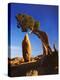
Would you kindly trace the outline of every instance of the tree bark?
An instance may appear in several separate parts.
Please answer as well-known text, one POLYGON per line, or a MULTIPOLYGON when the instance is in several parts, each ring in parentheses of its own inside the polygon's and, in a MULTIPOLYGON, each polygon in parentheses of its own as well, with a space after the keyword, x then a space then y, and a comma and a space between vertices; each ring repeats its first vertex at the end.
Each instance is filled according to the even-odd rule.
POLYGON ((34 30, 31 32, 38 36, 38 38, 42 41, 43 51, 43 55, 47 55, 52 53, 52 51, 49 45, 48 37, 46 33, 42 31, 38 30, 34 30))

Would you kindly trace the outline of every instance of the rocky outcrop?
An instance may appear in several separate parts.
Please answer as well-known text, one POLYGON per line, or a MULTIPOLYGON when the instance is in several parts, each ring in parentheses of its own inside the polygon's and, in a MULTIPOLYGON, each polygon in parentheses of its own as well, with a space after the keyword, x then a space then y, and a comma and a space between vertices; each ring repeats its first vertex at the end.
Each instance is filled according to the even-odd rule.
POLYGON ((30 62, 24 62, 23 58, 18 58, 18 57, 16 57, 12 59, 8 58, 9 61, 8 60, 9 63, 8 66, 9 68, 8 68, 9 74, 8 75, 12 77, 18 77, 18 76, 38 76, 38 75, 58 74, 59 66, 58 66, 58 51, 56 51, 56 48, 54 47, 54 50, 51 55, 43 56, 43 55, 39 55, 35 57, 31 57, 31 61, 30 62), (10 75, 9 74, 10 74, 10 75))
POLYGON ((31 57, 31 46, 30 41, 28 35, 29 34, 26 34, 23 41, 22 42, 22 50, 24 61, 25 62, 29 62, 31 57))

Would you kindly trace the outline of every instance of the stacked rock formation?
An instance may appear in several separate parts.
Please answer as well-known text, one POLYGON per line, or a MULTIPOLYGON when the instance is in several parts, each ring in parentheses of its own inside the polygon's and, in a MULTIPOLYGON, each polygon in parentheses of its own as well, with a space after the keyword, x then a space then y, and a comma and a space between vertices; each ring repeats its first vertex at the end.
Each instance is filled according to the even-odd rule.
POLYGON ((31 50, 32 52, 31 47, 30 41, 28 35, 29 34, 26 34, 23 41, 22 42, 22 50, 24 61, 25 62, 29 62, 31 58, 31 50))

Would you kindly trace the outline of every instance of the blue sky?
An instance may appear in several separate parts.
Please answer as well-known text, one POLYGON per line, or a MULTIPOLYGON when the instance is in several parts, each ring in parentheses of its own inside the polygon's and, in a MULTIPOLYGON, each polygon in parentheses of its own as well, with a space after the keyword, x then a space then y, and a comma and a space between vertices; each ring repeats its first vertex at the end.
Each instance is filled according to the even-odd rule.
MULTIPOLYGON (((10 17, 10 22, 11 26, 10 24, 11 30, 10 29, 11 33, 11 45, 10 43, 9 47, 11 50, 11 58, 14 57, 22 57, 22 40, 23 40, 26 33, 27 32, 21 32, 21 30, 17 28, 17 21, 15 17, 16 15, 20 13, 24 13, 32 16, 32 17, 40 22, 40 26, 39 29, 46 32, 48 36, 49 40, 49 41, 51 48, 53 48, 53 44, 55 43, 57 48, 58 48, 58 7, 56 6, 40 5, 38 5, 24 4, 13 3, 9 6, 12 7, 10 9, 11 11, 9 19, 10 17)), ((33 34, 29 34, 28 33, 29 37, 32 47, 32 56, 34 56, 39 55, 43 53, 42 49, 42 45, 41 40, 39 40, 37 36, 33 34)))

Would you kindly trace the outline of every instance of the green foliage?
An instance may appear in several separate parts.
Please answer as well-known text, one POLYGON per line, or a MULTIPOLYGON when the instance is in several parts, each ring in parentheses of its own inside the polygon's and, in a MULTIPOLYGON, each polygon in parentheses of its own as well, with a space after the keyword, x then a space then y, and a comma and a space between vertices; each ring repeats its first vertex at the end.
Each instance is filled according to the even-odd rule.
POLYGON ((37 29, 39 28, 40 24, 40 23, 41 22, 37 21, 36 20, 34 28, 37 29))
POLYGON ((20 28, 21 26, 22 31, 25 32, 27 31, 27 27, 28 28, 31 30, 35 29, 36 30, 39 28, 40 24, 40 22, 33 19, 33 17, 25 14, 18 14, 16 17, 18 23, 17 24, 18 26, 16 27, 20 28))

